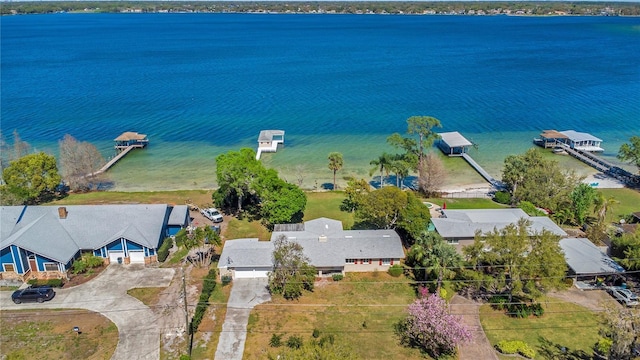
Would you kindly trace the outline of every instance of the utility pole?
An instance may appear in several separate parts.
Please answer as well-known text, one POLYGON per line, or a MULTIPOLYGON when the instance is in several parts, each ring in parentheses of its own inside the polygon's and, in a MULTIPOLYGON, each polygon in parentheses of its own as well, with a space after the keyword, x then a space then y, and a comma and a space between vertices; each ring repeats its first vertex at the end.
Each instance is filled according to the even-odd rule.
MULTIPOLYGON (((186 283, 185 276, 184 267, 182 267, 182 288, 183 300, 185 315, 185 329, 190 339, 192 339, 191 328, 190 330, 189 320, 188 307, 187 302, 186 283)), ((192 340, 188 340, 190 341, 187 341, 187 352, 190 358, 191 354, 192 340)))

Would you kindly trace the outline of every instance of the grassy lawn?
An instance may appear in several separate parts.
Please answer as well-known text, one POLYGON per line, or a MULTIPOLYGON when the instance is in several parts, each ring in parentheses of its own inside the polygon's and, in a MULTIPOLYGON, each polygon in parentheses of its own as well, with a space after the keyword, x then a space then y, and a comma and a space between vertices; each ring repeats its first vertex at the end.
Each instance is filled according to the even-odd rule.
POLYGON ((232 218, 228 223, 227 227, 223 234, 225 239, 252 238, 257 238, 261 240, 266 240, 270 239, 271 235, 269 231, 258 221, 250 221, 246 219, 241 220, 236 218, 232 218))
POLYGON ((128 290, 127 294, 134 297, 142 302, 148 306, 153 306, 157 304, 160 297, 162 291, 166 289, 166 287, 148 287, 146 288, 133 288, 128 290))
POLYGON ((0 311, 0 341, 2 345, 2 359, 13 359, 110 359, 115 350, 118 340, 117 326, 105 317, 99 314, 83 310, 31 310, 27 311, 0 311), (79 326, 82 333, 78 334, 73 332, 73 326, 79 326))
POLYGON ((313 293, 306 293, 297 301, 288 301, 276 296, 270 303, 259 305, 252 311, 249 321, 247 338, 244 355, 244 359, 265 359, 268 353, 276 354, 275 349, 269 347, 269 340, 274 333, 283 334, 283 342, 291 335, 300 335, 306 342, 310 339, 314 329, 318 329, 322 334, 334 334, 336 343, 341 344, 351 349, 361 358, 381 359, 386 358, 415 359, 423 359, 418 350, 401 347, 394 333, 394 324, 405 316, 405 307, 415 299, 414 293, 404 277, 394 278, 385 273, 349 273, 342 281, 334 282, 330 279, 317 285, 313 293))
POLYGON ((461 199, 453 198, 430 198, 423 200, 442 206, 446 203, 447 209, 497 209, 506 208, 507 206, 495 202, 489 199, 479 198, 459 198, 461 199))
POLYGON ((325 217, 342 221, 344 229, 350 229, 355 221, 352 213, 344 212, 340 210, 340 205, 345 197, 343 192, 339 191, 333 192, 310 192, 306 193, 307 197, 307 204, 304 219, 306 221, 321 217, 325 217))
POLYGON ((640 191, 624 188, 622 189, 598 189, 607 198, 612 197, 620 203, 614 205, 612 210, 607 215, 607 220, 611 222, 618 222, 621 217, 632 213, 640 211, 640 191))
POLYGON ((493 310, 488 304, 480 307, 480 319, 484 330, 491 344, 495 345, 501 340, 522 340, 534 348, 537 354, 535 359, 542 359, 546 358, 540 353, 544 346, 549 344, 566 347, 567 351, 571 353, 582 352, 592 355, 592 348, 599 337, 598 333, 599 323, 596 314, 581 306, 555 299, 549 299, 548 302, 542 301, 546 313, 540 318, 531 317, 527 319, 519 319, 510 317, 504 314, 504 311, 493 310))
POLYGON ((194 341, 192 353, 192 358, 197 359, 214 358, 218 343, 220 334, 226 313, 226 304, 231 290, 231 286, 223 286, 219 282, 209 299, 210 304, 206 314, 197 332, 194 337, 194 341))
POLYGON ((144 203, 167 204, 184 204, 188 202, 195 204, 201 207, 212 203, 211 196, 213 191, 209 190, 183 190, 179 191, 164 191, 142 192, 113 192, 109 191, 72 194, 63 199, 48 203, 51 205, 86 205, 109 204, 127 204, 144 203))

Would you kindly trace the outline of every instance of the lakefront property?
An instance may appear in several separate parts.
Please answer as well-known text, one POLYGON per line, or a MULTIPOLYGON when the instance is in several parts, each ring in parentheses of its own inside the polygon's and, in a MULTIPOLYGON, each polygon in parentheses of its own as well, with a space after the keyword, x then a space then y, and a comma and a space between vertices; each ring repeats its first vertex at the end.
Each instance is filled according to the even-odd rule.
POLYGON ((84 253, 90 253, 103 259, 105 263, 148 264, 157 262, 157 250, 163 239, 178 232, 178 230, 189 225, 190 221, 187 205, 173 206, 158 204, 142 204, 140 205, 87 205, 51 206, 10 206, 0 207, 0 219, 2 228, 0 232, 0 275, 2 279, 63 278, 76 260, 84 253))

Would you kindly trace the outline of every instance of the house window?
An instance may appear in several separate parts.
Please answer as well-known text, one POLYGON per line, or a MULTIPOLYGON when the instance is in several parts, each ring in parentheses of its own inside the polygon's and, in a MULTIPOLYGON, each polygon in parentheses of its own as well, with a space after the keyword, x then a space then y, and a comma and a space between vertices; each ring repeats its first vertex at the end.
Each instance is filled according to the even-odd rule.
POLYGON ((452 244, 455 245, 459 244, 458 239, 448 239, 447 242, 448 244, 452 244))
POLYGON ((4 267, 4 271, 7 272, 15 272, 14 264, 4 264, 3 267, 4 267))
POLYGON ((346 263, 349 264, 355 264, 356 262, 356 260, 354 259, 346 259, 346 263))
POLYGON ((371 263, 371 259, 363 259, 362 262, 364 264, 369 264, 371 263))
POLYGON ((382 261, 382 265, 390 265, 391 263, 391 259, 389 258, 383 258, 382 261))
POLYGON ((45 271, 58 271, 58 265, 55 263, 44 263, 45 271))

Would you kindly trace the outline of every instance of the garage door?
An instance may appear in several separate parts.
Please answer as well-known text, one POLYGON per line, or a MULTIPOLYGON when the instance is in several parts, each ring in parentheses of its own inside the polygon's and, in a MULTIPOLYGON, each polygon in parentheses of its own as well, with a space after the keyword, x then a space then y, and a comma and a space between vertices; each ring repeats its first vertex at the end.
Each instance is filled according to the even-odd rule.
POLYGON ((130 261, 130 263, 143 263, 145 262, 144 251, 129 251, 130 261))
POLYGON ((109 251, 109 255, 110 263, 117 263, 119 257, 120 258, 124 258, 124 252, 122 251, 109 251))
POLYGON ((271 270, 265 270, 261 268, 255 269, 238 269, 236 268, 235 274, 235 278, 264 278, 268 277, 268 272, 271 270))

